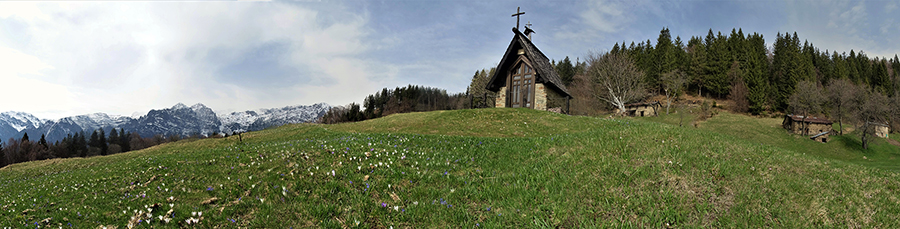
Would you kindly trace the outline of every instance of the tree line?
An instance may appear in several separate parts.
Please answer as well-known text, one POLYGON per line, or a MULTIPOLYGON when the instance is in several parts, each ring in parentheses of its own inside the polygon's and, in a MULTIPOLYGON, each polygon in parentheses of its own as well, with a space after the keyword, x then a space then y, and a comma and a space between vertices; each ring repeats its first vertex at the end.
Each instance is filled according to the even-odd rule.
POLYGON ((874 91, 890 97, 900 92, 900 59, 896 54, 893 59, 876 57, 871 59, 862 51, 851 50, 847 53, 827 50, 823 51, 806 41, 801 41, 797 34, 780 33, 776 35, 773 47, 769 50, 762 35, 757 33, 745 35, 741 29, 733 29, 730 35, 714 32, 710 29, 705 37, 693 36, 685 44, 680 37, 672 38, 668 28, 662 28, 655 44, 649 40, 627 45, 616 43, 609 52, 628 55, 643 73, 643 82, 649 92, 656 94, 664 94, 667 82, 673 79, 666 75, 683 75, 686 79, 685 89, 694 92, 700 96, 731 99, 746 106, 745 110, 754 114, 777 112, 788 112, 789 97, 794 93, 796 85, 802 81, 809 81, 821 86, 830 84, 834 80, 845 79, 857 85, 864 85, 874 91))
POLYGON ((874 135, 873 125, 890 125, 895 131, 900 125, 900 60, 896 54, 893 59, 879 58, 870 59, 863 51, 839 54, 835 51, 821 51, 808 42, 801 42, 796 32, 792 34, 777 34, 772 49, 767 48, 762 35, 755 33, 745 36, 740 29, 732 30, 731 35, 715 34, 710 30, 705 38, 694 36, 684 45, 679 36, 672 40, 668 28, 663 28, 654 46, 650 40, 626 46, 616 43, 609 52, 589 55, 587 67, 575 76, 574 85, 569 86, 576 100, 600 100, 620 108, 623 103, 637 102, 651 95, 676 96, 686 90, 701 96, 731 99, 735 104, 730 108, 736 112, 747 112, 752 114, 791 113, 806 117, 823 115, 831 118, 841 126, 838 132, 843 133, 843 123, 850 123, 860 132, 863 149, 867 148, 870 137, 874 135))
MULTIPOLYGON (((179 141, 183 138, 179 135, 164 136, 159 134, 149 137, 143 137, 135 132, 128 133, 123 129, 113 129, 107 134, 105 130, 100 128, 88 135, 83 132, 68 135, 60 141, 49 143, 42 134, 38 141, 32 141, 26 133, 19 139, 11 138, 4 142, 0 142, 0 167, 12 164, 31 161, 59 158, 86 157, 117 154, 134 150, 138 150, 169 142, 179 141)), ((202 138, 198 134, 188 138, 202 138)), ((213 134, 212 137, 218 137, 220 134, 213 134)))
POLYGON ((450 110, 467 108, 469 104, 466 100, 466 95, 461 93, 453 94, 448 94, 446 90, 435 88, 413 85, 409 85, 405 87, 398 87, 394 89, 384 88, 379 92, 371 94, 366 97, 362 106, 358 104, 354 103, 344 106, 337 106, 330 109, 317 121, 320 123, 332 124, 336 123, 360 121, 377 118, 397 113, 418 112, 440 110, 450 110))

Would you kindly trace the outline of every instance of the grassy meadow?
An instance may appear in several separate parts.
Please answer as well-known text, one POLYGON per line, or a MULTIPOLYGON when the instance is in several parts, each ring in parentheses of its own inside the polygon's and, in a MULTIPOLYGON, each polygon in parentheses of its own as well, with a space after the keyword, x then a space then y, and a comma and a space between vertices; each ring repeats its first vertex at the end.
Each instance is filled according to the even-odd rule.
POLYGON ((533 228, 634 227, 673 228, 694 227, 789 228, 834 227, 896 228, 900 214, 898 148, 881 140, 863 151, 854 135, 835 136, 827 145, 793 136, 780 129, 780 120, 722 113, 694 127, 678 127, 676 115, 647 118, 601 118, 568 116, 535 110, 499 108, 400 114, 361 122, 332 125, 296 124, 244 134, 242 143, 237 136, 171 143, 135 152, 100 157, 50 160, 17 164, 0 169, 0 227, 107 228, 168 228, 189 227, 212 228, 533 228))

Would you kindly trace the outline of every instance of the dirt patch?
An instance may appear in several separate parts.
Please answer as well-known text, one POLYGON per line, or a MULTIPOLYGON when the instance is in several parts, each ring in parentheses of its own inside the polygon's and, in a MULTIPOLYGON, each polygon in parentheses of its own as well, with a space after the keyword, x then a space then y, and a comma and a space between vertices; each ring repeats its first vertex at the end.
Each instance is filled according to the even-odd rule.
POLYGON ((900 142, 897 141, 893 139, 887 138, 885 138, 886 141, 892 145, 900 147, 900 142))

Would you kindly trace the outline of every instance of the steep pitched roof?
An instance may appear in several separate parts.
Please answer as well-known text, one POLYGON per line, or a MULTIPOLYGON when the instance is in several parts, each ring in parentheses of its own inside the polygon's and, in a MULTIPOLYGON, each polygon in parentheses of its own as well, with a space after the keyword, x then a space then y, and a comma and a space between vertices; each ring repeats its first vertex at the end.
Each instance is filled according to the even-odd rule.
POLYGON ((486 86, 486 89, 494 92, 499 91, 500 87, 505 86, 505 81, 506 73, 510 71, 518 55, 517 51, 519 48, 524 49, 524 55, 530 59, 539 79, 543 80, 547 86, 554 88, 563 96, 570 96, 570 94, 556 72, 553 68, 548 58, 523 34, 515 28, 511 29, 515 34, 497 69, 494 73, 486 86))

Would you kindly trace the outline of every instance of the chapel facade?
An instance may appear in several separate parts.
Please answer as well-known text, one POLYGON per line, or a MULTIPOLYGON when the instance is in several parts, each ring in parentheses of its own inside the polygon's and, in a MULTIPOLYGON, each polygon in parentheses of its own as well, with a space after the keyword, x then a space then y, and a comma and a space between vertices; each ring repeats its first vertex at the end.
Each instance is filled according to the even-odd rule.
POLYGON ((497 93, 495 100, 495 107, 528 108, 540 110, 554 110, 568 112, 568 100, 571 96, 547 57, 533 44, 528 34, 534 31, 527 27, 525 35, 516 28, 512 28, 514 35, 496 70, 486 85, 486 89, 497 93))

